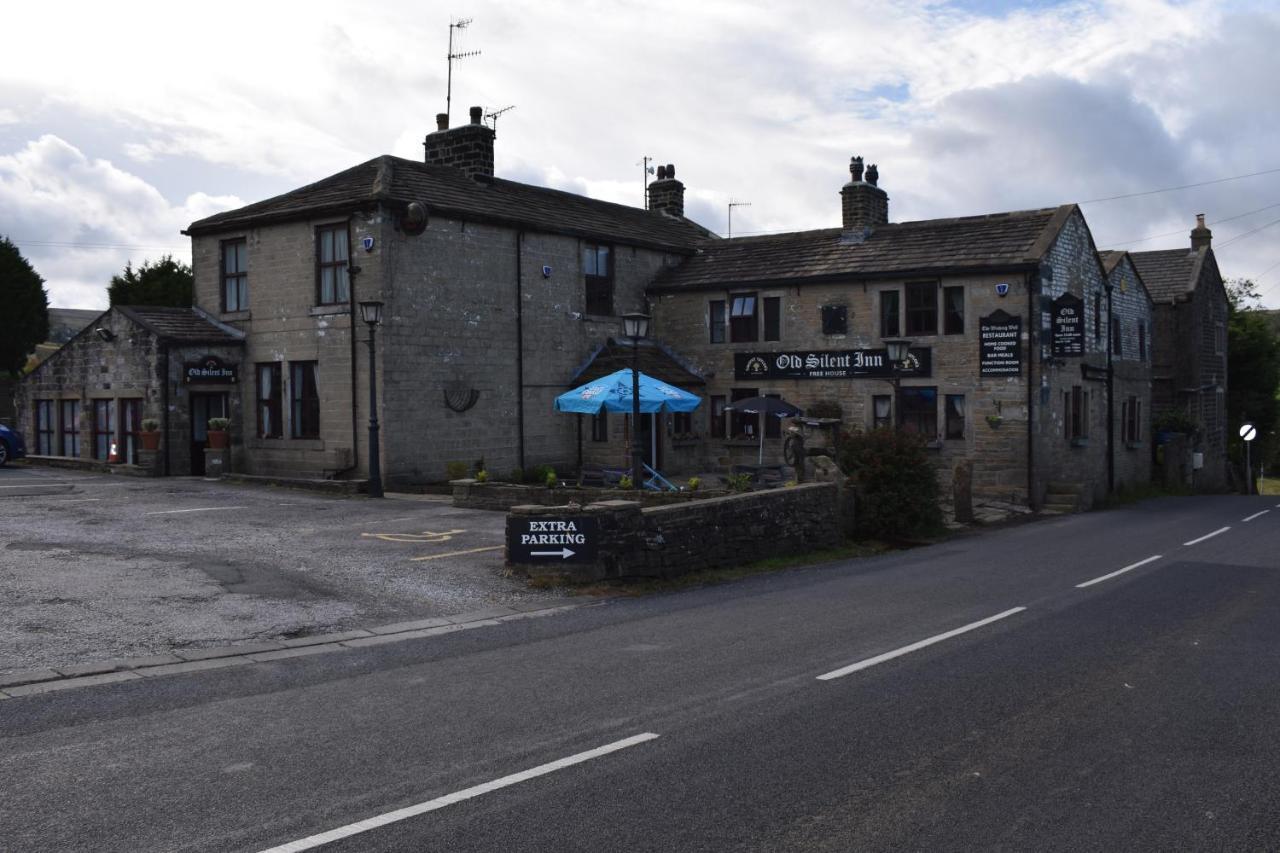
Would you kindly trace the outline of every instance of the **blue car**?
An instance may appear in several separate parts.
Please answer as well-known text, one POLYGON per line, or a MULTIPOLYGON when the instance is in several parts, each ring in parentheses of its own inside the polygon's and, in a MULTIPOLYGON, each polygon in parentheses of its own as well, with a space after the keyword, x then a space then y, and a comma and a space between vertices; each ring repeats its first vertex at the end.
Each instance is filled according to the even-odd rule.
POLYGON ((23 458, 26 454, 26 450, 23 436, 19 433, 0 423, 0 467, 4 466, 9 460, 23 458))

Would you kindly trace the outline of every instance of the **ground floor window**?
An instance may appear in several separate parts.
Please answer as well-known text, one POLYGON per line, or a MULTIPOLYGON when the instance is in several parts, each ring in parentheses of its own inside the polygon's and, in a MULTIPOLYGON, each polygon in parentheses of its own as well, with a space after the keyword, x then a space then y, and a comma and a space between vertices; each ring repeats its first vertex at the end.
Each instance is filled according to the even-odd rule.
POLYGON ((314 439, 320 437, 320 401, 318 395, 316 375, 317 363, 313 361, 291 363, 291 438, 314 439))
POLYGON ((876 395, 872 397, 872 424, 873 428, 889 428, 892 424, 892 398, 888 395, 876 395))
POLYGON ((37 400, 35 404, 36 421, 35 426, 36 443, 35 450, 38 455, 53 455, 54 451, 55 435, 54 416, 55 418, 54 401, 50 400, 37 400))
POLYGON ((110 399, 98 399, 92 401, 93 409, 93 425, 92 436, 93 458, 102 461, 108 461, 112 445, 115 439, 115 401, 110 399))
POLYGON ((125 399, 120 401, 120 410, 121 461, 127 464, 137 464, 137 452, 139 448, 139 442, 138 437, 141 431, 140 423, 141 419, 142 403, 141 399, 125 399))
POLYGON ((929 440, 935 439, 938 433, 937 422, 937 388, 904 387, 900 389, 901 411, 900 425, 905 432, 917 433, 929 440))
POLYGON ((946 395, 945 404, 945 438, 950 439, 964 439, 965 408, 965 395, 946 395))
POLYGON ((273 362, 257 364, 258 394, 258 436, 262 438, 282 438, 282 423, 281 364, 273 362))
MULTIPOLYGON (((747 436, 754 437, 759 435, 758 431, 760 427, 758 415, 741 413, 735 410, 731 412, 730 425, 730 431, 731 437, 747 436)), ((740 388, 731 390, 730 401, 735 402, 758 396, 758 388, 740 388)))
POLYGON ((80 444, 79 423, 80 411, 79 400, 62 400, 60 406, 61 454, 65 456, 80 457, 80 444))
POLYGON ((693 432, 693 417, 691 412, 677 412, 672 414, 672 430, 675 435, 680 436, 691 435, 693 432))
POLYGON ((594 442, 607 442, 609 437, 607 410, 603 409, 591 417, 591 440, 594 442))
POLYGON ((1123 440, 1129 444, 1135 444, 1141 441, 1141 403, 1136 396, 1130 396, 1122 405, 1122 422, 1123 440))
POLYGON ((725 415, 726 399, 723 395, 712 395, 710 399, 710 404, 708 408, 709 416, 709 436, 722 439, 725 437, 726 423, 725 415))
POLYGON ((1071 441, 1087 439, 1088 435, 1088 417, 1089 393, 1080 386, 1073 386, 1071 390, 1063 392, 1064 404, 1064 417, 1065 437, 1071 441))

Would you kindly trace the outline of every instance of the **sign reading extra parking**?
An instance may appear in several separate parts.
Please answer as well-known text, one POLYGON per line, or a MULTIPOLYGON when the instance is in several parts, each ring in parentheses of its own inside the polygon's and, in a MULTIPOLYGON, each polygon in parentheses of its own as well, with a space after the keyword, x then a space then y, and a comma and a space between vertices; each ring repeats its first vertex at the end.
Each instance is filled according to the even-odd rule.
POLYGON ((597 519, 589 516, 567 516, 558 518, 509 516, 507 524, 507 558, 510 563, 565 563, 590 562, 595 559, 598 548, 598 534, 597 519))
MULTIPOLYGON (((859 378, 864 377, 884 378, 895 374, 885 349, 861 349, 857 350, 765 352, 739 352, 734 354, 735 379, 739 380, 859 378)), ((899 376, 914 377, 926 377, 931 375, 931 349, 926 347, 910 349, 906 365, 896 372, 899 376)))

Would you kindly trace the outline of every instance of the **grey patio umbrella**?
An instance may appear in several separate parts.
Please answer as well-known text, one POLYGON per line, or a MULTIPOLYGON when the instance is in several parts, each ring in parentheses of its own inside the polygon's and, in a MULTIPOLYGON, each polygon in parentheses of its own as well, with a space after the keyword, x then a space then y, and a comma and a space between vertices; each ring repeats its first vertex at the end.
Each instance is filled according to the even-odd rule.
MULTIPOLYGON (((747 414, 758 414, 766 418, 771 416, 779 418, 796 417, 803 414, 803 410, 779 397, 758 396, 735 401, 725 409, 747 414)), ((764 421, 761 425, 758 464, 762 464, 763 456, 764 421)))

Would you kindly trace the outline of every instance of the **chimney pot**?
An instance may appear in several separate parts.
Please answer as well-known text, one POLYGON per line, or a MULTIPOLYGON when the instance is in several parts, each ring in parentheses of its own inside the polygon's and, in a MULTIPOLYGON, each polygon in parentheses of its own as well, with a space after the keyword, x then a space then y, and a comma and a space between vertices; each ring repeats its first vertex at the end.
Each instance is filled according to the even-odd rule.
POLYGON ((676 178, 674 165, 668 163, 666 167, 667 175, 668 179, 674 180, 676 178))
POLYGON ((440 113, 436 115, 437 127, 438 130, 447 130, 449 127, 449 117, 447 113, 440 113))
POLYGON ((850 162, 850 170, 852 181, 856 183, 862 181, 863 177, 863 160, 861 156, 853 156, 850 162))
POLYGON ((666 165, 658 165, 657 170, 657 180, 666 180, 667 176, 666 165))
POLYGON ((470 120, 472 125, 477 125, 482 123, 483 110, 481 106, 472 106, 470 109, 470 120))
POLYGON ((866 177, 867 182, 874 186, 878 186, 878 168, 876 164, 872 164, 867 168, 866 177))
POLYGON ((1191 248, 1193 252, 1197 251, 1202 248, 1211 248, 1212 232, 1205 224, 1205 214, 1201 213, 1196 216, 1197 225, 1190 233, 1191 243, 1191 248))

